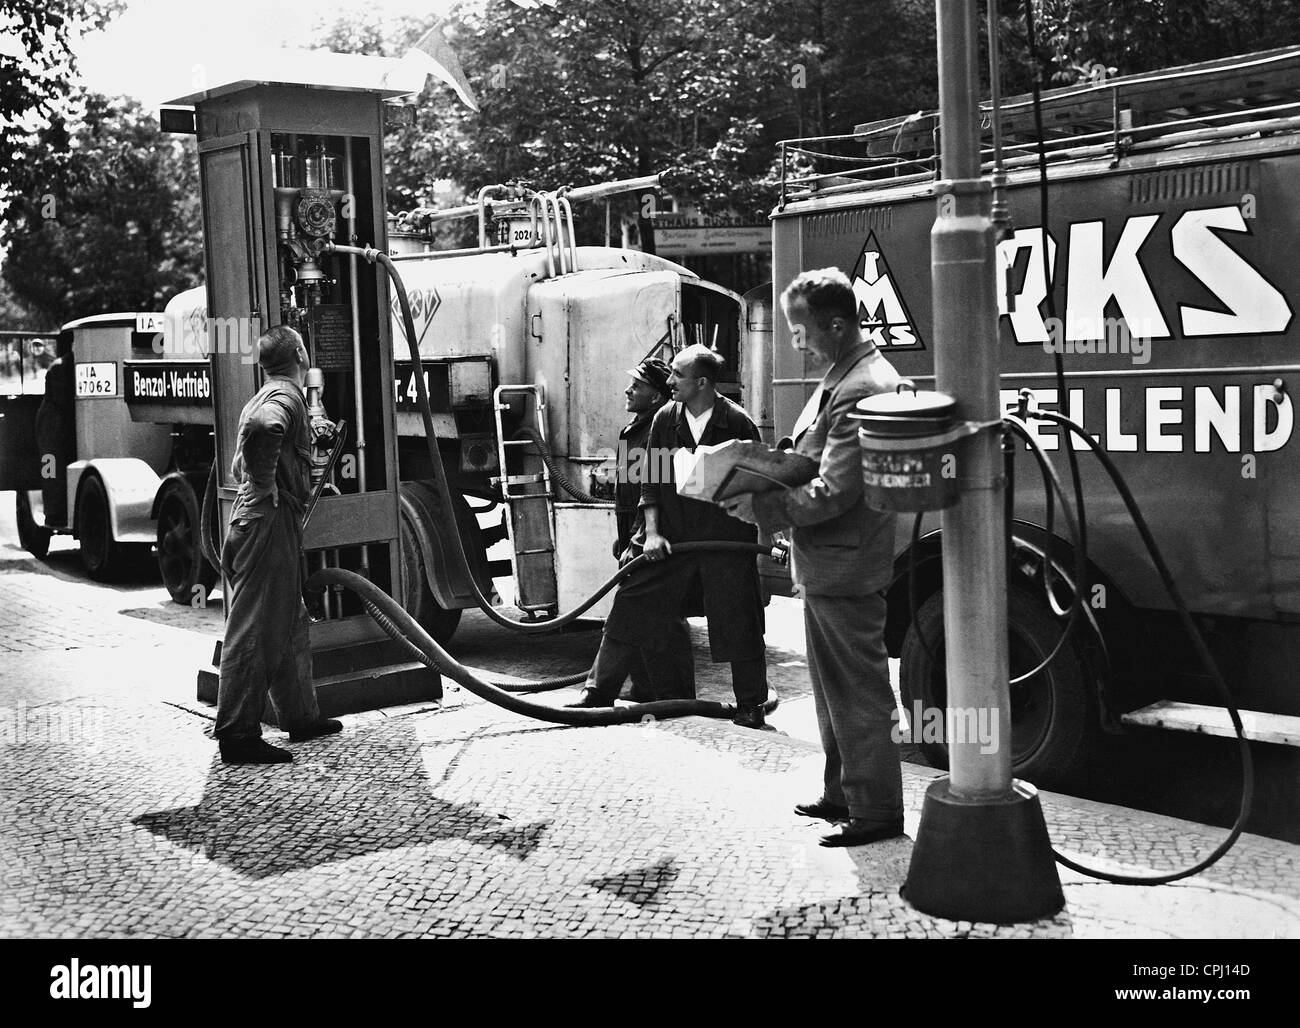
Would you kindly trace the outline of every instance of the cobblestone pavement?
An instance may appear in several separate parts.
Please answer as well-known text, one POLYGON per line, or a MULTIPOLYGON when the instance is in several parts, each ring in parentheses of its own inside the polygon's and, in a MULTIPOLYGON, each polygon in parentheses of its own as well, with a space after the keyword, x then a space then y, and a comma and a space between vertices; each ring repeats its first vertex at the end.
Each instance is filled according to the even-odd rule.
MULTIPOLYGON (((1250 835, 1207 873, 1172 886, 1132 888, 1107 885, 1062 871, 1067 908, 1056 917, 1021 926, 955 922, 924 915, 899 898, 913 843, 907 838, 842 851, 817 846, 820 824, 792 816, 791 805, 816 794, 821 759, 814 742, 778 731, 757 733, 701 718, 587 730, 555 727, 513 716, 457 690, 442 703, 348 716, 344 734, 295 746, 295 763, 275 768, 224 767, 209 736, 211 710, 194 702, 194 671, 209 656, 220 613, 169 610, 159 588, 92 589, 6 548, 0 550, 0 705, 4 718, 0 752, 0 937, 464 937, 1292 937, 1300 936, 1300 847, 1250 835)), ((1221 829, 1044 793, 1046 819, 1057 848, 1106 869, 1150 872, 1187 864, 1219 842, 1221 829)), ((509 650, 468 623, 463 659, 507 669, 509 650)), ((924 789, 938 772, 905 764, 908 836, 915 836, 924 789)), ((775 647, 797 708, 801 657, 794 629, 775 647)), ((725 695, 726 675, 704 664, 704 691, 725 695)), ((572 648, 542 654, 542 660, 574 659, 572 648)))

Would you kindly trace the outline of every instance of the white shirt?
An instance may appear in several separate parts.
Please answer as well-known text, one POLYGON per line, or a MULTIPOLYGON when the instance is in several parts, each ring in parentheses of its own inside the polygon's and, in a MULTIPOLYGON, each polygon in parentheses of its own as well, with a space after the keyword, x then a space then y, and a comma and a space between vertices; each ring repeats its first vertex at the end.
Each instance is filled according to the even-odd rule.
POLYGON ((699 415, 692 414, 688 408, 683 408, 691 435, 695 444, 698 446, 704 430, 713 412, 713 406, 711 406, 699 415))

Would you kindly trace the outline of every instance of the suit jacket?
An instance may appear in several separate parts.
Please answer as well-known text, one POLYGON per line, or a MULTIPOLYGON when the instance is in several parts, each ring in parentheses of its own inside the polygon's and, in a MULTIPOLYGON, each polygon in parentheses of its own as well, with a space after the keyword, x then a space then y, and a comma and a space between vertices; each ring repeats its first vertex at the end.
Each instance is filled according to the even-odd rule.
MULTIPOLYGON (((717 505, 705 501, 679 496, 671 474, 671 462, 661 456, 683 447, 693 452, 696 444, 691 434, 682 402, 669 402, 657 411, 652 423, 648 443, 651 469, 669 471, 668 475, 650 474, 642 484, 641 505, 658 507, 658 530, 670 542, 712 540, 756 541, 757 534, 753 526, 732 517, 717 505)), ((733 439, 760 440, 760 434, 755 424, 742 407, 724 396, 718 395, 711 415, 700 438, 700 445, 714 445, 733 439)))
POLYGON ((859 400, 874 394, 895 389, 900 379, 892 365, 869 342, 861 341, 845 351, 827 371, 796 424, 796 452, 819 460, 819 473, 809 484, 754 495, 754 510, 760 526, 768 532, 792 528, 792 578, 805 594, 838 596, 876 593, 887 586, 892 566, 896 516, 868 509, 863 501, 860 450, 857 435, 858 423, 849 417, 859 400))

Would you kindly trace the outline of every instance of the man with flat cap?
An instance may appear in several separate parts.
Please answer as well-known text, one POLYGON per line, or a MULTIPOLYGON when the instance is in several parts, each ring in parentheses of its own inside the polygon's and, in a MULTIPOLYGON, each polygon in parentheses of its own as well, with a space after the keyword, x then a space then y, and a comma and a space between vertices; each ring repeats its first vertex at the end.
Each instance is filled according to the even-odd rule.
MULTIPOLYGON (((624 393, 627 412, 633 416, 620 432, 618 442, 615 493, 616 537, 613 549, 621 567, 641 554, 645 535, 644 515, 640 503, 642 481, 663 462, 651 460, 647 451, 652 421, 656 412, 671 398, 671 388, 667 383, 672 369, 663 360, 651 357, 641 361, 636 368, 629 370, 630 382, 624 393)), ((639 701, 695 697, 694 671, 689 626, 680 616, 671 626, 666 648, 659 653, 643 650, 631 664, 632 699, 639 701)))

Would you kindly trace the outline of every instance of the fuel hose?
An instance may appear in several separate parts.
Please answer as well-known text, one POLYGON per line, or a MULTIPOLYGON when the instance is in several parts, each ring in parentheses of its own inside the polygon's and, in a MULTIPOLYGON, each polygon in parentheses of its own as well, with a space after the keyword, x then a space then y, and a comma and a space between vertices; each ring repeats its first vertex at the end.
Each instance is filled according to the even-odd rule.
MULTIPOLYGON (((372 582, 349 570, 338 568, 325 568, 314 573, 307 582, 308 589, 341 586, 354 592, 375 621, 391 638, 403 644, 425 665, 437 670, 475 695, 509 711, 546 722, 577 727, 586 727, 643 722, 691 716, 731 719, 736 712, 736 705, 697 699, 665 700, 602 708, 568 708, 552 706, 527 699, 482 679, 442 648, 400 604, 372 582)), ((767 714, 776 709, 779 699, 769 686, 770 697, 762 707, 767 714)))
POLYGON ((1243 780, 1238 815, 1227 836, 1211 853, 1191 867, 1175 872, 1151 876, 1133 876, 1113 874, 1086 867, 1053 850, 1057 862, 1077 872, 1116 884, 1131 885, 1162 885, 1197 874, 1209 867, 1229 851, 1243 831, 1253 805, 1254 789, 1254 771, 1253 760, 1238 709, 1225 680, 1186 605, 1170 570, 1130 489, 1111 458, 1082 426, 1068 417, 1052 411, 1030 411, 1030 417, 1058 424, 1081 439, 1089 448, 1107 473, 1125 505, 1164 586, 1177 611, 1180 620, 1198 658, 1210 676, 1220 700, 1227 709, 1236 734, 1243 780))
MULTIPOLYGON (((386 633, 412 651, 427 666, 434 667, 475 694, 509 710, 554 723, 570 725, 595 725, 627 723, 647 717, 662 718, 693 716, 729 718, 735 714, 735 705, 701 700, 666 700, 614 708, 557 708, 521 698, 516 693, 541 691, 576 684, 586 678, 586 672, 532 683, 491 683, 477 676, 447 653, 395 600, 364 577, 343 568, 324 568, 311 575, 305 584, 306 591, 337 585, 355 592, 368 612, 386 633)), ((350 254, 383 266, 397 294, 413 367, 413 375, 435 486, 444 510, 454 510, 449 484, 437 442, 412 313, 404 283, 388 255, 371 247, 356 247, 327 243, 323 251, 350 254)), ((645 566, 649 559, 643 555, 623 566, 580 605, 551 619, 519 621, 502 615, 482 593, 473 574, 460 532, 453 527, 454 556, 478 606, 493 622, 522 634, 554 633, 577 619, 627 576, 645 566)), ((201 519, 201 541, 205 557, 218 570, 221 566, 212 526, 215 510, 216 476, 214 462, 205 490, 201 519)), ((672 554, 689 554, 703 551, 774 554, 774 547, 735 541, 697 541, 672 544, 672 554)), ((779 702, 774 691, 762 709, 770 713, 779 702)), ((553 464, 543 443, 535 438, 549 467, 553 464)))

